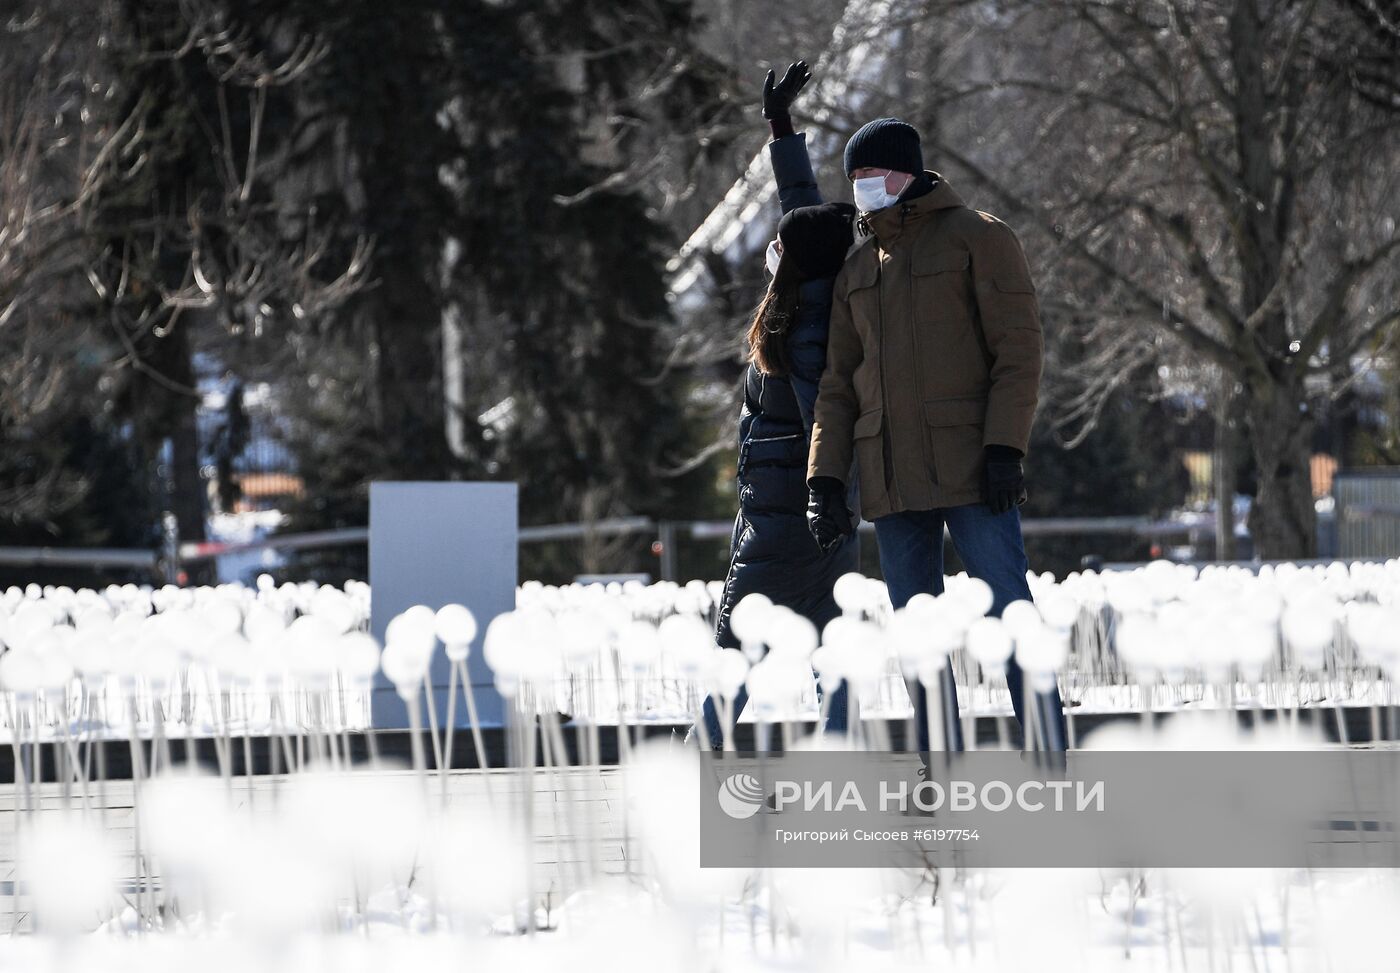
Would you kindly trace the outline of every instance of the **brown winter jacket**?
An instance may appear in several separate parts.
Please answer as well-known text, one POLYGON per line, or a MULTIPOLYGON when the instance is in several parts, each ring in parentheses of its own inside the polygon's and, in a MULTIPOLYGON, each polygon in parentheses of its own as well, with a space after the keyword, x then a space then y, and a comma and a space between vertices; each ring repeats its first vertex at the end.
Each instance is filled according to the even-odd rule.
POLYGON ((859 470, 862 515, 869 520, 896 512, 978 503, 985 444, 1001 444, 1026 452, 1037 401, 1043 349, 1038 306, 1024 252, 1010 227, 990 215, 970 209, 937 173, 930 173, 936 184, 928 194, 866 216, 872 236, 854 250, 836 280, 826 365, 819 387, 807 475, 846 481, 853 454, 859 470))

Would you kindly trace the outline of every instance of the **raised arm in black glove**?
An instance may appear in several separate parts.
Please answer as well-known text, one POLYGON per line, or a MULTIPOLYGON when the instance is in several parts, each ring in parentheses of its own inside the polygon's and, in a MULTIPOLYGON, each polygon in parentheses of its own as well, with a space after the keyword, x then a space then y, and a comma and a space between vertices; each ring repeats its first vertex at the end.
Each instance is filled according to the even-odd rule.
POLYGON ((829 552, 837 546, 843 537, 851 533, 851 515, 845 501, 845 487, 839 480, 829 477, 814 477, 809 482, 809 500, 806 517, 810 532, 823 552, 829 552))
POLYGON ((811 78, 811 73, 805 61, 800 60, 789 65, 781 81, 776 83, 773 69, 768 71, 763 89, 762 106, 763 117, 768 120, 775 139, 793 133, 789 108, 799 92, 811 78))
POLYGON ((983 500, 994 513, 1003 513, 1015 506, 1025 502, 1024 475, 1021 463, 1022 453, 1013 447, 993 444, 984 447, 984 469, 982 486, 983 500))

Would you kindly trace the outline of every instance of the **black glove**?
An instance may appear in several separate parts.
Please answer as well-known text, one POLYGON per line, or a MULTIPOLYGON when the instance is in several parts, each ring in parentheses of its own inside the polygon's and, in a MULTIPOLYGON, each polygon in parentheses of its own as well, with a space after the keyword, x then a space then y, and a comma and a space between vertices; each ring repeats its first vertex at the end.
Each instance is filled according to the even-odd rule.
POLYGON ((788 115, 790 107, 797 95, 810 79, 811 74, 806 62, 801 60, 789 65, 781 81, 775 85, 773 69, 768 71, 763 90, 762 105, 762 113, 764 118, 769 120, 788 115))
POLYGON ((851 533, 851 515, 845 501, 845 487, 840 481, 830 477, 814 477, 809 482, 809 501, 806 515, 809 530, 823 553, 829 552, 837 546, 843 538, 851 533))
POLYGON ((1003 513, 1026 500, 1023 469, 1020 460, 1022 456, 1021 451, 1012 447, 1000 445, 986 445, 984 449, 985 458, 982 488, 983 500, 994 513, 1003 513))

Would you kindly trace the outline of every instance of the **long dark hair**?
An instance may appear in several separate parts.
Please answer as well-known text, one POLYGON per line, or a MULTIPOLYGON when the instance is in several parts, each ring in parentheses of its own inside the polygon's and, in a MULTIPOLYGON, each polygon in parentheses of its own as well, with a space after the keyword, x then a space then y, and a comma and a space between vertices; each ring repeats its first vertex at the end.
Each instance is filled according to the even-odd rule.
POLYGON ((748 359, 765 375, 783 376, 789 373, 790 365, 786 344, 786 338, 797 316, 799 276, 794 261, 780 260, 777 271, 767 292, 756 310, 746 335, 748 346, 748 359))

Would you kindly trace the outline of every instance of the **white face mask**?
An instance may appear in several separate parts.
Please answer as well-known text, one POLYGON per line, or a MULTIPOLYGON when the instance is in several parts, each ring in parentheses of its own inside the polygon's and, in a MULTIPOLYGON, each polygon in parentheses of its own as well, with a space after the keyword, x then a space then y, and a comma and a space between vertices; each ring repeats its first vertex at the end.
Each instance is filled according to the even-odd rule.
POLYGON ((856 206, 862 213, 870 213, 890 206, 899 200, 898 195, 893 195, 887 192, 885 186, 886 176, 871 176, 853 180, 853 193, 856 206))
POLYGON ((765 256, 766 267, 771 276, 775 276, 779 265, 780 257, 775 240, 769 242, 765 256))

